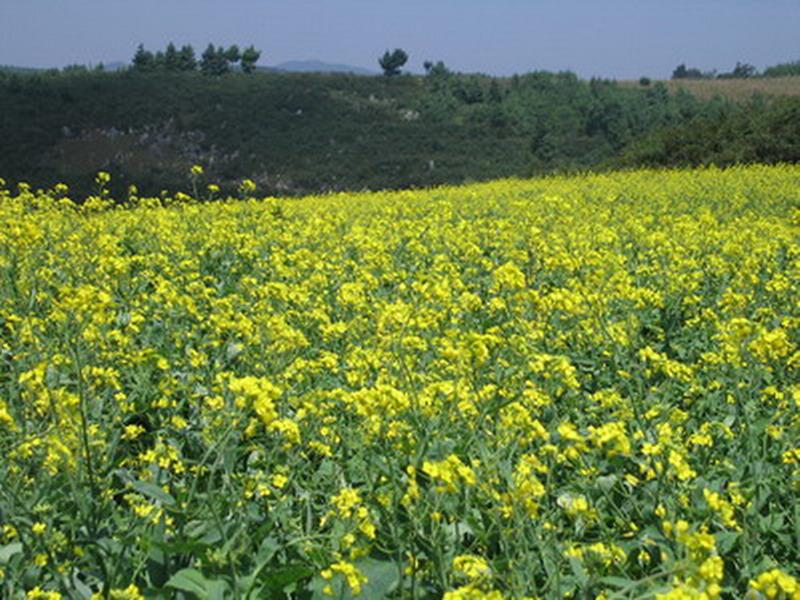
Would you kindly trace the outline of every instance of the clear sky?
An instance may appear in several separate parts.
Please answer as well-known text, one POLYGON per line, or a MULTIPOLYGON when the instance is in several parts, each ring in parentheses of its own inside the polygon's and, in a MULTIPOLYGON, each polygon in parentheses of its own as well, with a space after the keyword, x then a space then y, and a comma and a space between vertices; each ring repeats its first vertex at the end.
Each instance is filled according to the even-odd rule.
POLYGON ((388 48, 403 47, 410 55, 409 69, 419 71, 424 60, 443 60, 452 69, 504 75, 538 69, 576 71, 579 75, 621 78, 668 77, 679 62, 703 69, 731 70, 738 60, 759 66, 800 59, 800 0, 218 0, 0 0, 0 64, 43 67, 129 60, 139 42, 151 49, 161 49, 170 39, 179 45, 190 42, 200 52, 208 43, 254 45, 262 50, 261 66, 291 60, 315 59, 377 69, 376 57, 388 48))

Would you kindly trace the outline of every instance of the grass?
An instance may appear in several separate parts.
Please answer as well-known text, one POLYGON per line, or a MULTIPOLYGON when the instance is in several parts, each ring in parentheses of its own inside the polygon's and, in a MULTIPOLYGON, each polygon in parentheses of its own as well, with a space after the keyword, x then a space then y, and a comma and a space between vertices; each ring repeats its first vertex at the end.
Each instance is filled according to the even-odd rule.
MULTIPOLYGON (((800 76, 788 76, 786 77, 774 77, 735 79, 695 79, 669 80, 663 82, 673 94, 682 89, 702 99, 710 99, 716 96, 720 96, 737 101, 751 100, 754 95, 760 95, 780 97, 800 97, 800 76)), ((638 81, 621 81, 620 85, 629 88, 641 87, 638 81)))

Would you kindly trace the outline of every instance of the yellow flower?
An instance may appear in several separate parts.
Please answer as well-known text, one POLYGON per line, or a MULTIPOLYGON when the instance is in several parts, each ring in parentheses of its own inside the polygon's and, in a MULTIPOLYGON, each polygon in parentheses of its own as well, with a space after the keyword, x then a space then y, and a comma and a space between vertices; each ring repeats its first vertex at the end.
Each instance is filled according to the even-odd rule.
POLYGON ((689 465, 684 454, 678 451, 674 450, 669 453, 669 462, 673 469, 675 475, 679 480, 684 481, 694 478, 697 474, 689 465))
POLYGON ((734 508, 731 503, 725 500, 720 494, 706 488, 703 491, 704 497, 709 507, 717 513, 725 526, 734 529, 738 529, 738 525, 735 519, 734 508))
POLYGON ((514 290, 524 288, 526 284, 525 275, 513 262, 508 262, 495 270, 493 275, 495 287, 499 290, 514 290))
MULTIPOLYGON (((109 596, 111 600, 145 600, 145 597, 136 585, 132 584, 125 589, 110 589, 109 596)), ((99 592, 92 595, 92 600, 101 600, 103 596, 99 592)))
POLYGON ((16 430, 16 424, 14 420, 9 413, 6 403, 0 398, 0 426, 4 427, 10 430, 16 430))
POLYGON ((344 518, 348 518, 352 516, 361 503, 361 498, 357 490, 350 488, 343 488, 339 493, 331 498, 331 502, 337 509, 338 515, 344 518))
MULTIPOLYGON (((357 596, 361 594, 362 586, 368 582, 368 578, 353 564, 345 561, 340 561, 330 565, 331 566, 321 572, 322 578, 326 580, 332 580, 336 574, 341 574, 344 578, 353 595, 357 596)), ((329 594, 333 596, 332 589, 328 586, 329 594)))
POLYGON ((475 580, 484 578, 491 575, 492 571, 487 561, 482 557, 474 555, 459 555, 453 559, 453 570, 471 580, 475 580))
POLYGON ((127 440, 134 440, 146 431, 144 427, 140 425, 136 424, 131 424, 124 427, 122 435, 122 439, 127 440))
POLYGON ((248 196, 254 194, 256 190, 256 184, 253 180, 249 179, 244 179, 241 183, 239 187, 239 192, 244 196, 248 196))
POLYGON ((761 574, 755 579, 750 581, 750 588, 763 594, 766 598, 773 599, 784 598, 788 600, 796 600, 800 599, 800 582, 794 577, 779 569, 772 569, 761 574))
POLYGON ((45 533, 47 527, 45 523, 39 522, 35 522, 32 526, 31 530, 35 535, 40 536, 45 533))
POLYGON ((580 518, 591 521, 597 518, 598 514, 596 510, 592 507, 586 497, 580 494, 562 494, 557 500, 558 505, 564 510, 566 514, 575 519, 580 518))
POLYGON ((453 492, 457 491, 459 482, 467 486, 475 485, 477 481, 474 471, 470 467, 466 465, 455 455, 451 454, 444 460, 435 462, 431 461, 424 461, 422 471, 435 480, 440 482, 436 489, 440 492, 453 492))
POLYGON ((488 591, 480 587, 470 584, 445 592, 442 600, 503 600, 503 596, 501 592, 494 590, 488 591))
POLYGON ((55 591, 49 591, 43 590, 38 586, 27 592, 26 599, 29 600, 59 600, 63 597, 59 592, 55 591))

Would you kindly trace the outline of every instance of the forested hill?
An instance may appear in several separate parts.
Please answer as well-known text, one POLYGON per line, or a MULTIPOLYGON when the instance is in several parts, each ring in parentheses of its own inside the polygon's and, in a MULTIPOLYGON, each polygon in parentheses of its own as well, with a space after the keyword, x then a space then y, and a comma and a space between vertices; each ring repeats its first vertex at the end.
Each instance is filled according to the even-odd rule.
POLYGON ((77 194, 91 190, 96 171, 111 171, 115 192, 135 183, 143 194, 188 189, 188 172, 193 163, 204 166, 203 184, 213 182, 232 189, 243 177, 254 179, 263 193, 281 195, 333 190, 413 187, 559 171, 641 164, 661 165, 743 161, 780 162, 800 160, 800 98, 758 98, 743 104, 721 98, 699 99, 684 91, 672 93, 662 84, 623 86, 604 80, 580 81, 574 74, 541 72, 501 79, 453 73, 435 66, 427 76, 365 77, 343 74, 281 73, 230 74, 216 78, 194 73, 93 72, 25 75, 0 72, 0 176, 12 184, 25 180, 38 187, 64 182, 77 194))

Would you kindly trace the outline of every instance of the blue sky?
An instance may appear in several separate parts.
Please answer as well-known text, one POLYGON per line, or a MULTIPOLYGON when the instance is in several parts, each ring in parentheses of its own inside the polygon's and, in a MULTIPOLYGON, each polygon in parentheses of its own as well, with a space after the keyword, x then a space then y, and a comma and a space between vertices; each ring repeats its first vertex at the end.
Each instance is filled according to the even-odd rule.
POLYGON ((667 77, 680 62, 703 69, 730 70, 738 60, 762 66, 800 58, 800 0, 390 0, 0 0, 0 64, 41 67, 129 60, 139 42, 154 50, 169 42, 192 43, 200 51, 207 43, 253 45, 263 50, 261 63, 267 65, 295 59, 317 59, 377 69, 376 57, 388 48, 401 47, 409 51, 411 70, 420 70, 424 60, 443 60, 452 69, 504 75, 538 69, 576 71, 579 75, 622 78, 667 77))

